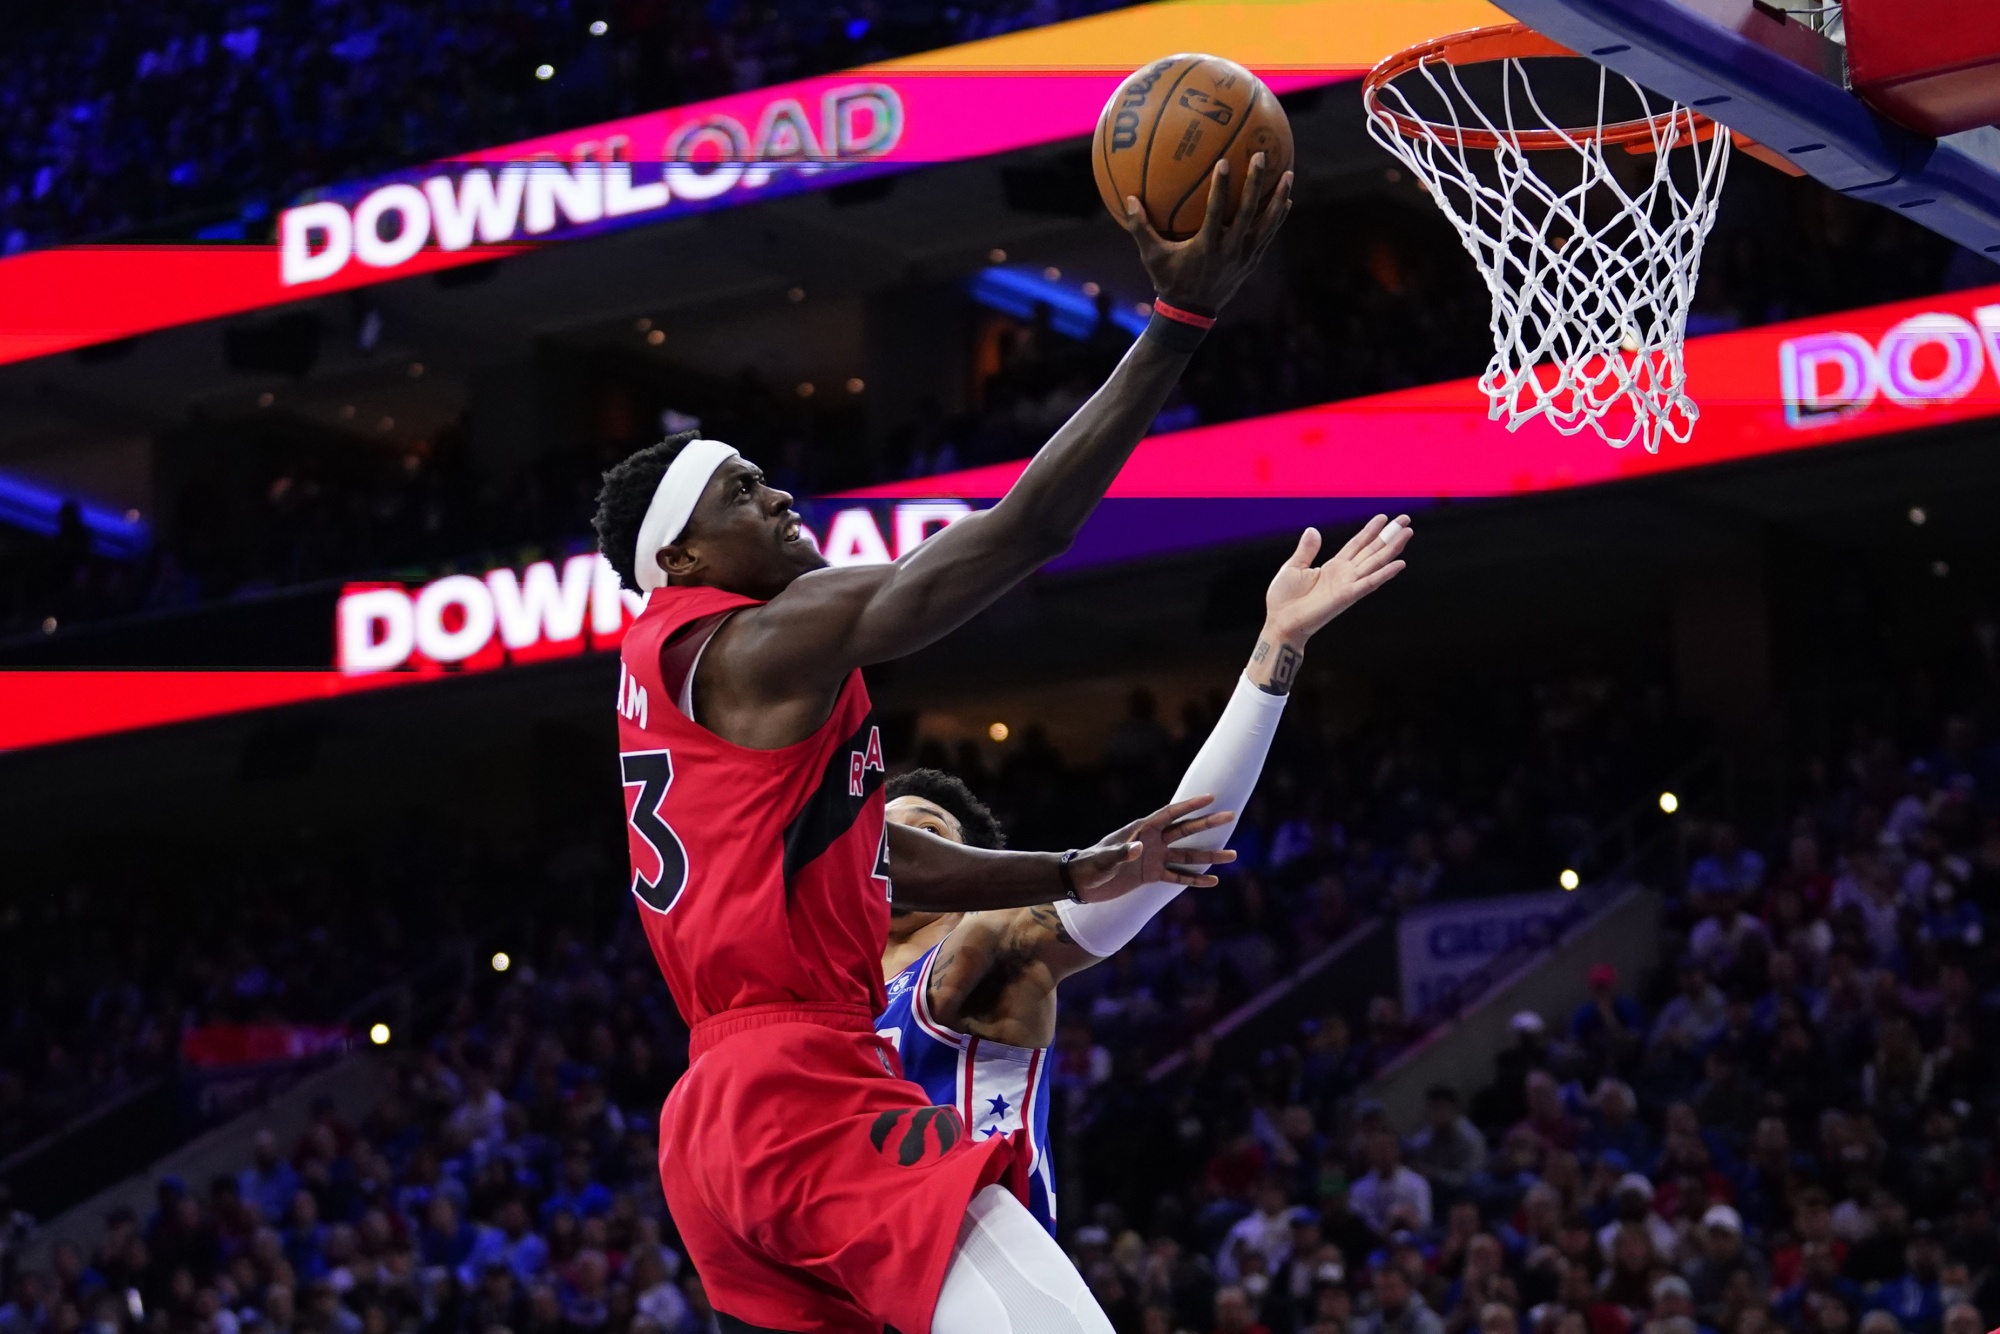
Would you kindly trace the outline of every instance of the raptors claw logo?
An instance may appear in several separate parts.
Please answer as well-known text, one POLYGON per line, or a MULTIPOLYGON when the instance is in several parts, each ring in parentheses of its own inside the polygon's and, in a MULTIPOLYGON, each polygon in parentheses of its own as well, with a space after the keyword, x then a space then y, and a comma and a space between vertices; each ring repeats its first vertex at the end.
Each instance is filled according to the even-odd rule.
POLYGON ((911 1108, 895 1108, 880 1113, 871 1126, 870 1137, 876 1150, 903 1167, 915 1166, 929 1157, 942 1157, 964 1136, 964 1123, 955 1107, 933 1107, 917 1108, 907 1124, 899 1124, 911 1108))

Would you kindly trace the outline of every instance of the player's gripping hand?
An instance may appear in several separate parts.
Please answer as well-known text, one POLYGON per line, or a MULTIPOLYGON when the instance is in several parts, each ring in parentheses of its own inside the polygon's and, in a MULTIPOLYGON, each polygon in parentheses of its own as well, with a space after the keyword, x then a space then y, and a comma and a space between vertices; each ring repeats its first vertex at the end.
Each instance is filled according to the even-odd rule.
POLYGON ((1158 297, 1185 310, 1212 316, 1233 296, 1257 264, 1290 210, 1294 173, 1286 171, 1273 191, 1264 199, 1265 155, 1260 152, 1250 158, 1242 199, 1247 203, 1228 218, 1231 196, 1228 160, 1219 158, 1214 168, 1207 208, 1201 229, 1185 241, 1167 241, 1153 228, 1136 196, 1126 196, 1124 225, 1135 240, 1158 297))
POLYGON ((1379 514, 1352 536, 1341 550, 1317 567, 1313 563, 1323 544, 1317 528, 1305 529, 1292 556, 1280 568, 1266 592, 1267 630, 1281 640, 1303 642, 1347 609, 1405 569, 1401 556, 1412 535, 1411 521, 1405 514, 1392 520, 1379 514))
POLYGON ((1175 843, 1233 820, 1234 812, 1224 811, 1195 814, 1212 803, 1213 796, 1201 795, 1176 802, 1124 827, 1077 855, 1069 869, 1079 897, 1089 903, 1115 898, 1145 884, 1168 883, 1210 888, 1218 883, 1217 877, 1205 873, 1206 867, 1235 860, 1235 852, 1227 849, 1203 850, 1174 848, 1175 843))

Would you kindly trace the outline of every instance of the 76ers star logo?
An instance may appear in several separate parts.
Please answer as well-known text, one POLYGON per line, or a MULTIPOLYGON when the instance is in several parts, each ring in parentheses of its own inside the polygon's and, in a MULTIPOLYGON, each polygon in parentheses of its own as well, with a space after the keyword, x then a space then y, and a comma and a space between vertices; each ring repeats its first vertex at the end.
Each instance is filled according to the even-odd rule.
POLYGON ((668 750, 621 754, 621 767, 628 817, 628 840, 632 869, 631 891, 647 906, 663 914, 670 911, 685 888, 688 875, 688 859, 681 841, 659 812, 673 779, 673 767, 668 750))

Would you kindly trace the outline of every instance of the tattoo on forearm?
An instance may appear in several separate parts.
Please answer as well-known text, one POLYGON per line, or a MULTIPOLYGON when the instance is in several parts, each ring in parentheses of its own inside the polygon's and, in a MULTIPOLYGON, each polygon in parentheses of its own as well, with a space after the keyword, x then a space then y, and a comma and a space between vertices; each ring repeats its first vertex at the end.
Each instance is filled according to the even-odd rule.
POLYGON ((1034 905, 1030 910, 1031 919, 1054 936, 1059 943, 1073 947, 1076 943, 1067 930, 1062 920, 1061 915, 1053 904, 1034 905))
MULTIPOLYGON (((1302 654, 1292 646, 1280 644, 1278 648, 1276 660, 1271 670, 1271 680, 1267 683, 1259 683, 1259 688, 1267 693, 1283 696, 1290 693, 1302 660, 1302 654)), ((1261 638, 1252 654, 1252 663, 1260 663, 1269 655, 1270 645, 1261 638)))
POLYGON ((947 935, 937 948, 937 956, 925 981, 925 1003, 934 1012, 944 1008, 935 989, 939 976, 947 974, 955 962, 959 944, 954 938, 955 933, 947 935))

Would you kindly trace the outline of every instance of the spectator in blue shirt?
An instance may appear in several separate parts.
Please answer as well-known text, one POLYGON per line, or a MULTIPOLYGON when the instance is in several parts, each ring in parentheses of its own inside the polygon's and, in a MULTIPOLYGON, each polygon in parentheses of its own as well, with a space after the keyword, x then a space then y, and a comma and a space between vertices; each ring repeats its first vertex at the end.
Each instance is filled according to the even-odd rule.
POLYGON ((478 1238, 478 1231, 461 1218, 450 1200, 441 1195, 432 1195, 425 1212, 425 1222, 419 1236, 419 1251, 422 1262, 426 1267, 455 1269, 464 1264, 471 1254, 478 1238))
POLYGON ((1778 949, 1771 953, 1766 963, 1768 990, 1752 1003, 1751 1016, 1758 1029, 1767 1036, 1776 1035, 1785 1003, 1790 1001, 1800 1016, 1812 1015, 1821 994, 1805 983, 1801 976, 1798 958, 1788 950, 1778 949))
POLYGON ((1626 1164, 1649 1163, 1657 1152, 1657 1140, 1650 1128, 1637 1116, 1637 1098, 1631 1087, 1620 1080, 1608 1078, 1600 1081, 1592 1096, 1592 1119, 1586 1130, 1582 1148, 1600 1157, 1608 1152, 1618 1154, 1626 1164))
POLYGON ((1772 1312, 1782 1322, 1796 1329, 1811 1320, 1820 1298, 1838 1298, 1851 1312, 1861 1306, 1861 1294, 1854 1284, 1842 1275, 1839 1261, 1829 1243, 1820 1241, 1807 1241, 1801 1249, 1798 1279, 1777 1296, 1772 1312))
POLYGON ((603 1185, 593 1180, 588 1155, 573 1151, 565 1159, 560 1183, 542 1205, 541 1218, 545 1224, 556 1212, 567 1211, 579 1220, 603 1215, 611 1208, 613 1194, 603 1185))
POLYGON ((289 1223, 283 1234, 283 1247, 285 1254, 302 1282, 311 1282, 324 1277, 328 1269, 325 1251, 328 1228, 320 1221, 318 1201, 310 1191, 299 1189, 293 1196, 289 1213, 289 1223))
POLYGON ((1940 875, 1930 882, 1922 917, 1924 938, 1942 944, 1956 944, 1968 949, 1977 949, 1983 941, 1983 915, 1978 905, 1962 895, 1958 884, 1949 876, 1940 875))
POLYGON ((1645 1014, 1638 1002, 1619 992, 1619 975, 1615 965, 1599 962, 1588 971, 1587 980, 1590 998, 1573 1013, 1569 1028, 1569 1038, 1600 1069, 1608 1072, 1620 1069, 1644 1042, 1645 1014))
POLYGON ((1735 828, 1725 822, 1716 824, 1712 834, 1711 851, 1696 861, 1690 871, 1688 887, 1691 894, 1726 893, 1736 895, 1754 894, 1762 887, 1767 866, 1761 854, 1741 846, 1735 828))
POLYGON ((469 1288, 491 1263, 504 1263, 524 1287, 537 1281, 548 1267, 548 1247, 543 1238, 531 1231, 528 1210, 519 1199, 510 1199, 500 1206, 496 1216, 497 1225, 482 1228, 465 1262, 459 1267, 460 1282, 469 1288))
POLYGON ((1939 1334, 1944 1311, 1940 1274, 1942 1266, 1942 1250, 1926 1221, 1913 1225, 1913 1234, 1905 1249, 1905 1271, 1901 1276, 1882 1283, 1873 1294, 1869 1307, 1893 1314, 1907 1334, 1939 1334))
POLYGON ((285 1218, 300 1187, 300 1178, 290 1163, 279 1156, 274 1135, 270 1130, 257 1133, 253 1146, 253 1163, 239 1172, 239 1186, 243 1199, 256 1206, 265 1220, 274 1224, 285 1218))

